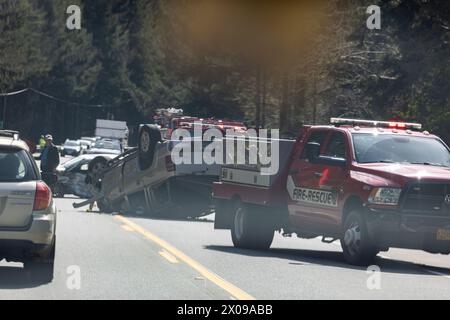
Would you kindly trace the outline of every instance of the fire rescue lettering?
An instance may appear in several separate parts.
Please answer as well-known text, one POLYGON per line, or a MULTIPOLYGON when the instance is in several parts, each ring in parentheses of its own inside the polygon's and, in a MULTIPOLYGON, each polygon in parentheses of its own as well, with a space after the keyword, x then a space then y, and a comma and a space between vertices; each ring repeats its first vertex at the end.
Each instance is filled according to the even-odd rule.
POLYGON ((337 196, 336 192, 331 192, 319 190, 306 189, 302 188, 295 188, 293 191, 293 200, 304 202, 317 204, 326 206, 337 207, 338 205, 337 200, 337 196))

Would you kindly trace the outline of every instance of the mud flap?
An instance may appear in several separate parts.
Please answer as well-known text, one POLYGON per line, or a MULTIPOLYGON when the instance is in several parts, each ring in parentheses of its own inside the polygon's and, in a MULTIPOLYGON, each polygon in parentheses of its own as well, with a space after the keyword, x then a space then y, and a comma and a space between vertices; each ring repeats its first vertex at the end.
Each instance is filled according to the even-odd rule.
POLYGON ((232 226, 232 220, 233 218, 232 213, 230 209, 230 202, 226 200, 215 199, 214 202, 215 211, 215 215, 214 228, 217 230, 230 230, 232 226))

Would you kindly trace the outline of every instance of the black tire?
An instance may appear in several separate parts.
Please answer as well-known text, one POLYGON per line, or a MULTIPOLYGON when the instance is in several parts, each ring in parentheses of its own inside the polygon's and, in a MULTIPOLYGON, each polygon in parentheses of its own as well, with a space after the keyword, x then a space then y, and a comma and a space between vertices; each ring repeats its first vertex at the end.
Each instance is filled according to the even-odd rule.
POLYGON ((146 170, 151 167, 153 163, 154 153, 157 143, 161 141, 161 133, 158 127, 154 125, 146 125, 141 128, 139 135, 139 140, 138 144, 139 156, 139 165, 141 170, 146 170))
POLYGON ((353 265, 364 266, 370 265, 374 260, 379 251, 373 244, 369 236, 364 218, 360 210, 352 210, 345 219, 341 240, 341 244, 346 262, 353 265))
POLYGON ((24 269, 29 272, 33 280, 36 280, 48 283, 52 282, 54 275, 55 254, 56 248, 56 235, 52 246, 47 250, 39 257, 28 260, 24 262, 24 269))
POLYGON ((108 160, 102 157, 97 157, 92 160, 89 164, 88 169, 89 174, 89 178, 87 182, 91 183, 96 187, 99 189, 98 185, 102 176, 103 171, 107 166, 108 160))
POLYGON ((57 198, 64 198, 65 194, 64 192, 64 188, 62 184, 58 183, 57 182, 54 186, 53 191, 54 197, 57 198))
POLYGON ((100 211, 100 212, 108 214, 110 214, 114 212, 114 210, 112 206, 108 201, 104 199, 101 199, 97 201, 97 205, 100 211))
POLYGON ((233 219, 231 231, 233 243, 235 247, 240 248, 260 250, 265 250, 269 249, 273 241, 274 235, 274 225, 266 215, 262 212, 258 212, 254 211, 248 206, 239 202, 234 207, 233 219))

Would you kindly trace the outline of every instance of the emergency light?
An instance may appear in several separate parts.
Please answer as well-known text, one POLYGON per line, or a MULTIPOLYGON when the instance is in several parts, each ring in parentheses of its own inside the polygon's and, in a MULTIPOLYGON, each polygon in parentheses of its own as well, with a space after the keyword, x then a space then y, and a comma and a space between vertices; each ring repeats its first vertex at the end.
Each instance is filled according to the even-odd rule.
POLYGON ((337 126, 346 125, 358 126, 375 127, 379 128, 402 129, 408 129, 421 130, 423 125, 416 123, 394 122, 385 121, 365 120, 354 119, 336 118, 331 118, 330 123, 337 126))

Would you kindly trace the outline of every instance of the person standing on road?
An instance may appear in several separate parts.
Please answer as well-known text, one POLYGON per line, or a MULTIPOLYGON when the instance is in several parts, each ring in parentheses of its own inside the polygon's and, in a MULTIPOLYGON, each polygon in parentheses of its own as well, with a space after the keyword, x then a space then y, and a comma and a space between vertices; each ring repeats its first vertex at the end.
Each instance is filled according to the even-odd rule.
POLYGON ((41 169, 42 173, 53 173, 57 170, 56 169, 60 163, 60 160, 58 148, 53 144, 53 137, 49 134, 45 136, 45 141, 46 143, 44 148, 41 153, 40 159, 41 163, 41 169))

